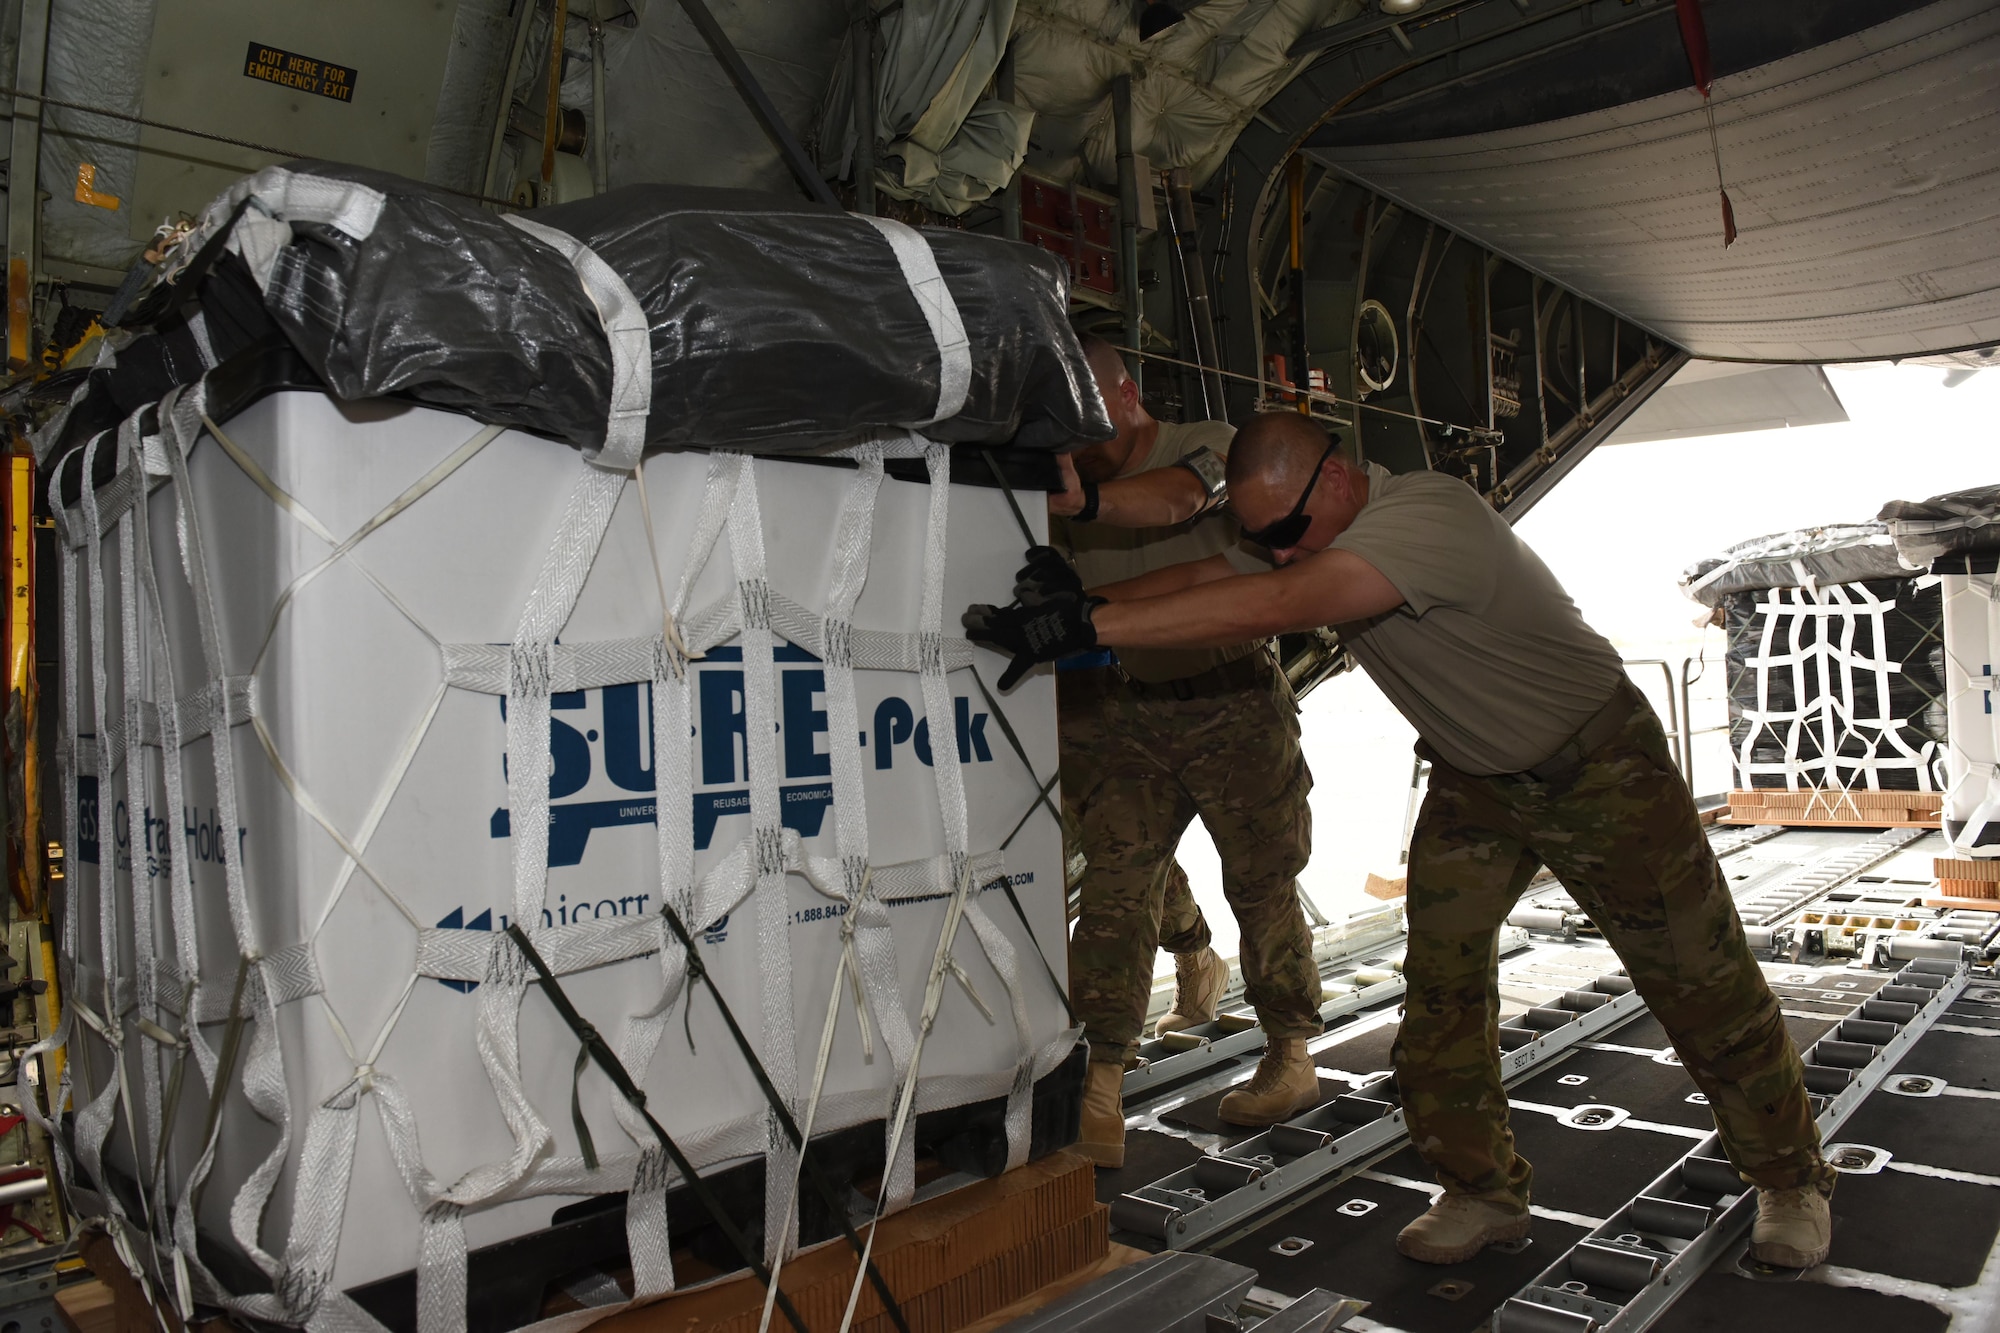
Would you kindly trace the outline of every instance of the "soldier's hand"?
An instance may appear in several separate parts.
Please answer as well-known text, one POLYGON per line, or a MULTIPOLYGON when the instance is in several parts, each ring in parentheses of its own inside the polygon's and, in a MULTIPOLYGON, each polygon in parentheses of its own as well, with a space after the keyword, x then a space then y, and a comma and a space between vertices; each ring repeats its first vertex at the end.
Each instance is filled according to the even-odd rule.
POLYGON ((1056 548, 1046 545, 1029 547, 1026 556, 1026 564, 1017 571, 1015 593, 1017 602, 1026 605, 1034 605, 1055 596, 1084 596, 1084 587, 1077 572, 1056 548))
POLYGON ((1105 600, 1078 593, 1055 593, 1031 605, 1000 607, 976 603, 961 618, 969 639, 1011 655, 1012 660, 997 684, 1001 691, 1009 690, 1033 666, 1095 647, 1098 638, 1090 615, 1105 600))

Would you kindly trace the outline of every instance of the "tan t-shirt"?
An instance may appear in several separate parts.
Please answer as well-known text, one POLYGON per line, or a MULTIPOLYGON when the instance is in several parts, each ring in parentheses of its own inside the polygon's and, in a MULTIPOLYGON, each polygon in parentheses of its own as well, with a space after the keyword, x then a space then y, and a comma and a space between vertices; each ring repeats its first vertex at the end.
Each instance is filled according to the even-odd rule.
POLYGON ((1393 474, 1370 464, 1370 496, 1349 528, 1331 544, 1366 559, 1404 595, 1407 605, 1372 620, 1337 627, 1365 670, 1445 763, 1473 775, 1519 772, 1545 760, 1604 704, 1623 675, 1622 660, 1611 644, 1590 627, 1548 568, 1485 501, 1462 480, 1436 473, 1393 474))
MULTIPOLYGON (((1227 509, 1217 509, 1170 527, 1135 529, 1096 523, 1073 523, 1064 518, 1051 519, 1051 541, 1071 556, 1086 587, 1100 587, 1180 563, 1204 559, 1237 548, 1241 537, 1241 525, 1227 509)), ((1261 642, 1220 649, 1119 649, 1117 658, 1125 671, 1139 681, 1159 682, 1192 676, 1260 649, 1261 642)), ((1211 421, 1185 424, 1161 423, 1152 452, 1119 475, 1124 478, 1167 466, 1203 447, 1225 459, 1235 431, 1228 423, 1211 421)))

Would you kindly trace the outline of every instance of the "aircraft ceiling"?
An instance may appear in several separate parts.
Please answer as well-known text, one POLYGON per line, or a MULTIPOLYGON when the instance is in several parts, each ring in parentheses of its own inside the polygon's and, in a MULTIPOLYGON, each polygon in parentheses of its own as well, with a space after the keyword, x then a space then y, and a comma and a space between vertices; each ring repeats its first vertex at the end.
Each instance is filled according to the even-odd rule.
POLYGON ((1939 352, 2000 342, 2000 54, 2000 10, 1986 0, 1942 0, 1820 46, 1715 81, 1716 141, 1740 236, 1725 250, 1708 121, 1692 87, 1561 119, 1420 142, 1315 147, 1313 154, 1348 175, 1581 292, 1701 357, 1823 362, 1939 352))

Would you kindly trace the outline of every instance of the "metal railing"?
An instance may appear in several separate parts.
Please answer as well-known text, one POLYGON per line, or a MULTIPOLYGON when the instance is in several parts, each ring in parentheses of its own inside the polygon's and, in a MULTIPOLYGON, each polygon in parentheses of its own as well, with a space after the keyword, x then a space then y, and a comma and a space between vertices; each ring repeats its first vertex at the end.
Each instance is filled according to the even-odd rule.
MULTIPOLYGON (((1691 726, 1691 688, 1700 673, 1691 671, 1698 659, 1685 657, 1679 660, 1677 675, 1674 662, 1662 659, 1631 659, 1623 662, 1626 669, 1658 667, 1662 672, 1667 710, 1666 725, 1674 761, 1691 791, 1700 795, 1694 784, 1694 739, 1699 736, 1729 731, 1728 723, 1696 729, 1691 726)), ((1429 765, 1423 758, 1414 759, 1400 845, 1399 864, 1406 865, 1429 765)))
POLYGON ((1692 725, 1691 688, 1701 673, 1693 670, 1699 659, 1684 656, 1677 664, 1666 659, 1628 659, 1624 664, 1629 673, 1635 668, 1656 667, 1661 669, 1667 707, 1666 726, 1673 749, 1673 756, 1691 790, 1696 790, 1694 776, 1694 742, 1696 737, 1730 730, 1728 723, 1696 729, 1692 725))

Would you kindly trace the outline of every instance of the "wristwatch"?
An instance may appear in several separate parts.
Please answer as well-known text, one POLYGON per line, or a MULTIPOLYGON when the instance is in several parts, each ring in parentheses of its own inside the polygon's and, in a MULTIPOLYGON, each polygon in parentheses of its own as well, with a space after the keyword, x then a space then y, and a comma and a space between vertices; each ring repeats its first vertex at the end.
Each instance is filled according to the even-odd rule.
POLYGON ((1203 445, 1172 464, 1190 471, 1202 485, 1205 495, 1201 513, 1206 512, 1227 502, 1226 462, 1207 447, 1203 445))

